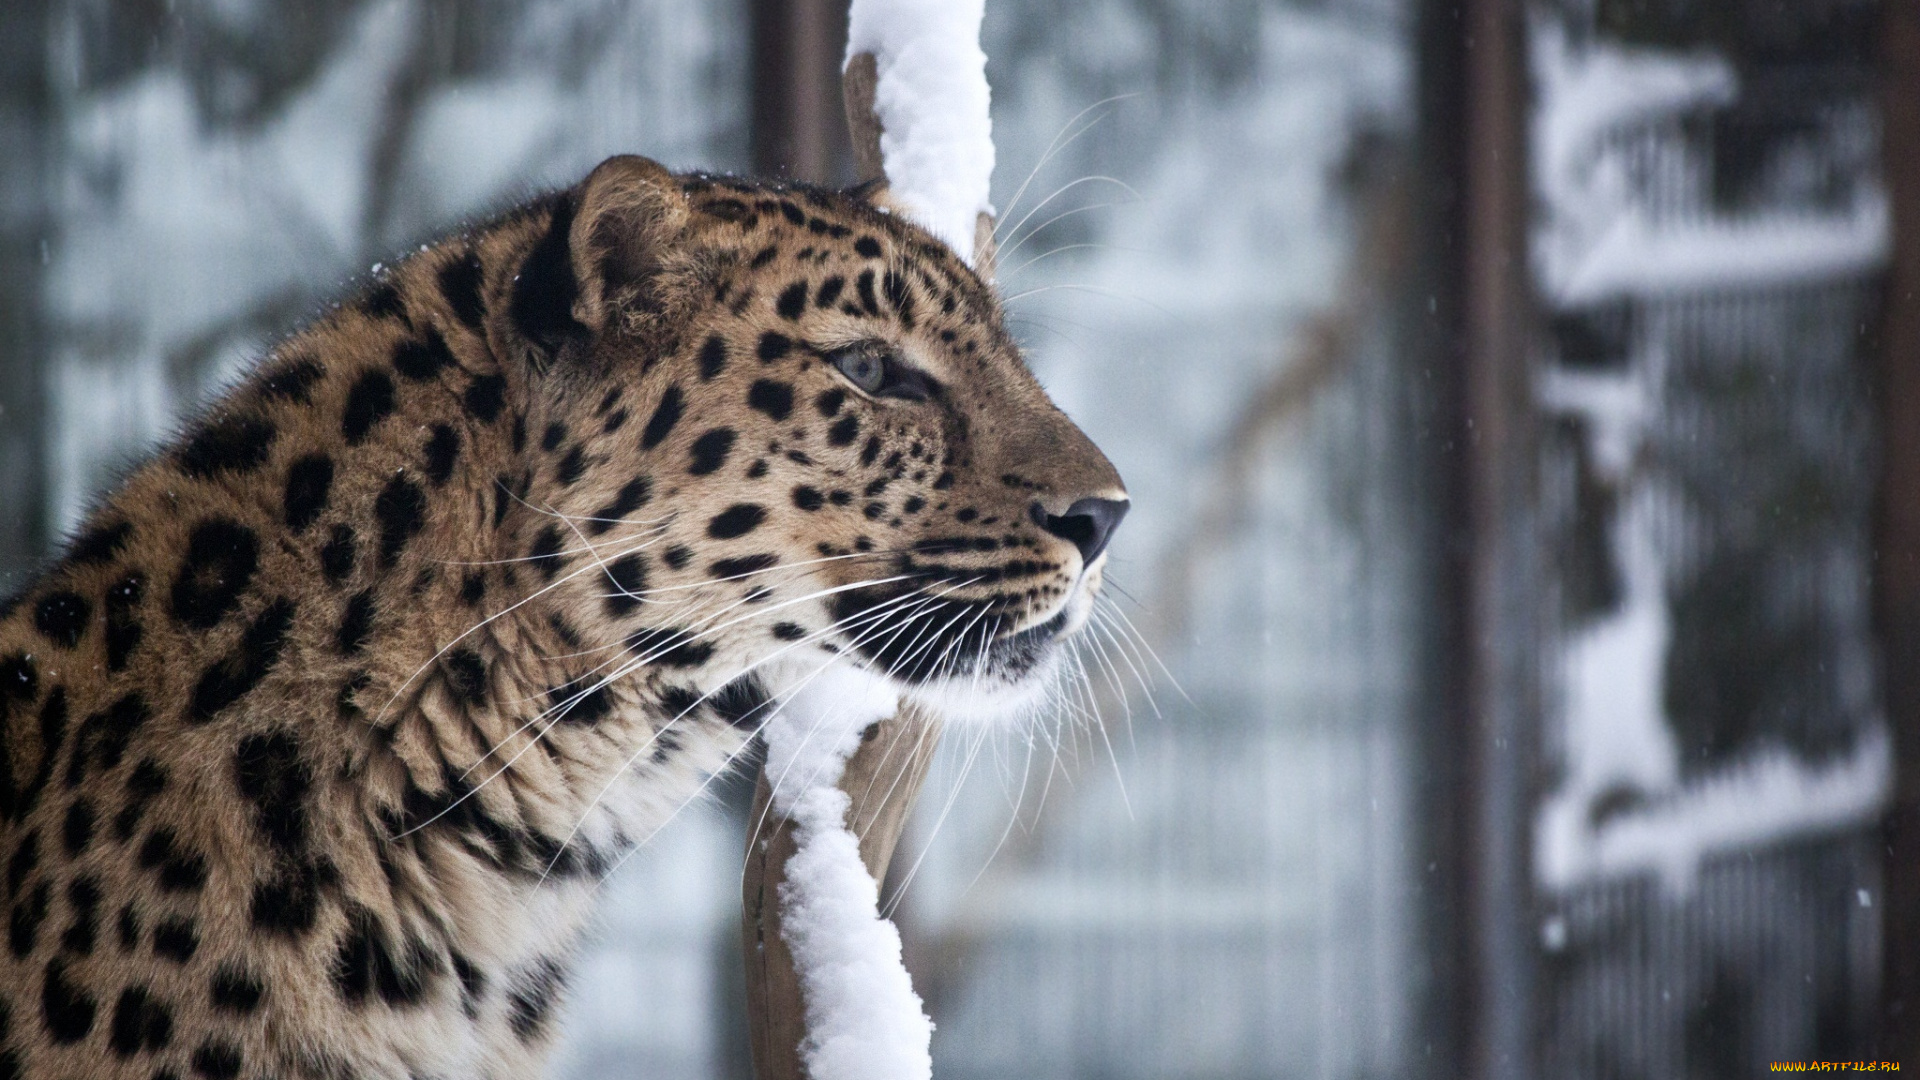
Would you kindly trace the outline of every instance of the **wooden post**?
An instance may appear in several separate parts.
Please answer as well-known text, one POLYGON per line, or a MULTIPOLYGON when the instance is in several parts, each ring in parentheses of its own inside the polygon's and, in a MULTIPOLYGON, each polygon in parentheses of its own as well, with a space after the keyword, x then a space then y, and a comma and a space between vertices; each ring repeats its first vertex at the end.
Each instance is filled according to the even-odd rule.
MULTIPOLYGON (((749 821, 742 913, 749 1037, 757 1080, 803 1080, 806 1076, 799 1049, 806 1036, 804 1003, 798 976, 782 933, 779 887, 785 880, 785 868, 795 849, 791 822, 773 813, 771 782, 762 768, 749 821)), ((882 882, 941 735, 940 718, 908 706, 894 717, 872 726, 849 759, 838 785, 850 798, 847 826, 857 836, 863 864, 877 883, 882 882)), ((843 93, 856 173, 862 182, 885 178, 880 146, 881 124, 874 107, 878 68, 872 55, 863 53, 851 59, 843 76, 843 93)), ((975 265, 990 281, 994 250, 992 219, 983 213, 976 234, 975 265)))
POLYGON ((1884 170, 1892 206, 1891 258, 1878 334, 1874 393, 1879 411, 1881 449, 1874 538, 1873 599, 1886 710, 1894 747, 1894 792, 1885 819, 1881 1041, 1879 1059, 1920 1063, 1920 11, 1910 1, 1890 0, 1882 5, 1881 106, 1884 170))
MULTIPOLYGON (((804 1005, 798 976, 783 936, 778 888, 785 880, 785 865, 795 851, 791 822, 772 811, 770 781, 763 769, 758 781, 749 827, 742 914, 750 1040, 757 1080, 801 1080, 806 1076, 798 1049, 805 1036, 804 1005)), ((838 785, 851 799, 847 825, 859 840, 861 860, 877 882, 882 881, 939 739, 939 721, 910 708, 870 729, 849 761, 838 785)))

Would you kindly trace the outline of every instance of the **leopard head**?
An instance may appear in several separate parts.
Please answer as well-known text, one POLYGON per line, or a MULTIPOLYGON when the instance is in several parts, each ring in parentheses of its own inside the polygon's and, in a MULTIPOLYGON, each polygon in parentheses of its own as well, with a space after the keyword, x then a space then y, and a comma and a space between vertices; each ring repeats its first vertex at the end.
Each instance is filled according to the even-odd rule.
POLYGON ((556 206, 552 227, 515 280, 511 307, 535 382, 536 411, 576 433, 579 479, 547 494, 587 555, 564 585, 569 603, 603 640, 624 642, 632 665, 677 668, 707 692, 771 667, 860 663, 953 716, 1004 714, 1039 700, 1061 666, 1061 643, 1087 624, 1114 530, 1129 507, 1123 481, 1101 451, 1048 398, 1009 336, 995 292, 945 246, 859 189, 849 192, 669 172, 649 160, 623 156, 605 162, 556 206))

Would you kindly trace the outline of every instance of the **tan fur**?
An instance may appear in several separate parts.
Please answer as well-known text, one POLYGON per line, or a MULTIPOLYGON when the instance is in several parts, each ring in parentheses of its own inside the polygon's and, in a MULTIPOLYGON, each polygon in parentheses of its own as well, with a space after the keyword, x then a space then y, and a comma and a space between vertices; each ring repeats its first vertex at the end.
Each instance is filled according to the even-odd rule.
POLYGON ((669 173, 639 158, 614 158, 572 189, 423 251, 286 343, 107 499, 66 555, 0 615, 0 855, 8 944, 0 950, 0 1077, 508 1077, 538 1073, 593 885, 750 739, 758 664, 864 655, 857 638, 884 614, 947 608, 863 645, 910 684, 956 673, 1027 630, 1033 656, 1047 648, 1068 602, 1097 583, 1097 568, 1040 523, 1083 497, 1125 498, 1113 468, 1045 398, 1008 338, 990 289, 923 233, 859 200, 829 192, 669 173), (942 388, 933 401, 867 400, 824 359, 837 346, 881 341, 942 388), (887 576, 914 575, 929 591, 850 617, 820 591, 887 576), (946 666, 908 671, 943 646, 946 666))

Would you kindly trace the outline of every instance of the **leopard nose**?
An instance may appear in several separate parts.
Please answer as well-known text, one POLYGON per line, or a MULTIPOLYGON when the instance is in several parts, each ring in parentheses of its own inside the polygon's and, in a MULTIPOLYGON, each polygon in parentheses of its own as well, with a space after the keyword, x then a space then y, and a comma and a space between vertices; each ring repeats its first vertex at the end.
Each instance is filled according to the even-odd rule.
POLYGON ((1031 508, 1031 515, 1036 524, 1051 534, 1073 543, 1080 551, 1084 565, 1090 565, 1105 549, 1113 533, 1130 508, 1130 502, 1090 496, 1074 502, 1060 515, 1049 514, 1037 501, 1031 508))

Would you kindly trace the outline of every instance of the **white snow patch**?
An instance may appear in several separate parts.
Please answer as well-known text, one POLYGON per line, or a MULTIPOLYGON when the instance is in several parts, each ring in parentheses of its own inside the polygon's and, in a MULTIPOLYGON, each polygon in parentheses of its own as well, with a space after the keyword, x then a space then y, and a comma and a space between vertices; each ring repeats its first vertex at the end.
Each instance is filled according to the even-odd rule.
POLYGON ((875 55, 878 76, 875 109, 882 126, 881 149, 891 195, 920 224, 971 265, 978 214, 990 213, 990 180, 995 158, 989 113, 990 94, 979 36, 985 0, 853 0, 849 17, 848 59, 863 52, 875 55))
POLYGON ((901 942, 896 926, 878 914, 878 889, 860 857, 857 840, 845 824, 850 800, 836 785, 864 730, 898 709, 898 692, 877 676, 836 664, 777 697, 781 706, 764 728, 767 750, 766 770, 774 785, 773 809, 792 820, 795 846, 780 893, 783 932, 802 985, 808 1035, 800 1052, 812 1080, 922 1080, 931 1076, 930 1041, 932 1028, 903 964, 901 942))

